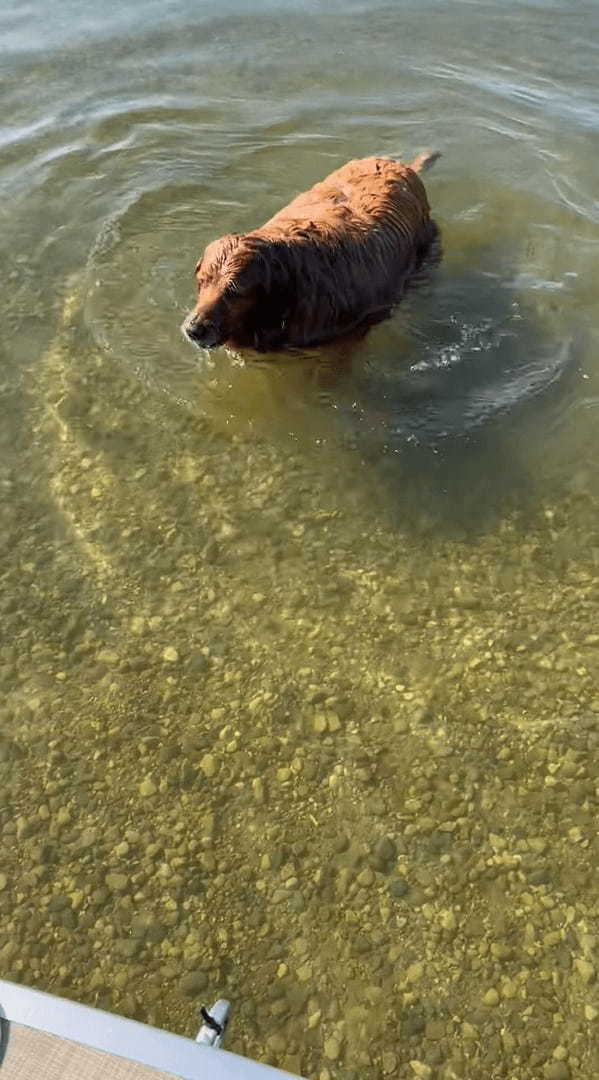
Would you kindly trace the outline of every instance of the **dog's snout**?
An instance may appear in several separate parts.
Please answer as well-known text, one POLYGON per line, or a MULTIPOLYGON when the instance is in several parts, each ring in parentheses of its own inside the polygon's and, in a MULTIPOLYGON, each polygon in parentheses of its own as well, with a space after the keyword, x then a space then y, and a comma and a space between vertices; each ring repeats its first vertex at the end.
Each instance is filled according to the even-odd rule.
POLYGON ((209 319, 192 314, 184 322, 182 328, 187 337, 196 344, 203 347, 208 348, 217 344, 219 337, 218 330, 214 322, 209 319))

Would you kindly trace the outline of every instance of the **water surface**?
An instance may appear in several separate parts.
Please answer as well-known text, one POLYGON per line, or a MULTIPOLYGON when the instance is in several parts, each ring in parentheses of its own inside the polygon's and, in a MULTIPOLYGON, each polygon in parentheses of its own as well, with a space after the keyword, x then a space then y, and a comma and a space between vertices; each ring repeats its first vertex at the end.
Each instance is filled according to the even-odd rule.
POLYGON ((593 2, 309 3, 219 4, 129 1, 111 13, 83 3, 0 5, 4 105, 0 136, 2 323, 0 386, 0 582, 0 974, 193 1035, 200 1003, 223 994, 235 1003, 229 1047, 321 1080, 352 1077, 591 1078, 596 1073, 599 1002, 595 983, 599 904, 596 837, 599 703, 597 266, 598 14, 593 2), (444 155, 425 180, 443 239, 443 261, 332 379, 318 352, 255 365, 221 350, 206 356, 184 342, 178 327, 193 298, 192 267, 208 239, 253 227, 349 157, 378 153, 409 158, 428 145, 444 155))

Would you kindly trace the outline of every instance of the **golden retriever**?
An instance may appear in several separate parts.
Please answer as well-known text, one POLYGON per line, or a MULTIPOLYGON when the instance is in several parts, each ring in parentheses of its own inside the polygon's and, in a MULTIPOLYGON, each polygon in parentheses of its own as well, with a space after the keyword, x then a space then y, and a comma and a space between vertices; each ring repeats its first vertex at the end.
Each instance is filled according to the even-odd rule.
POLYGON ((245 234, 229 234, 209 244, 196 266, 197 304, 181 326, 186 336, 196 345, 208 349, 224 344, 235 349, 251 348, 261 352, 318 345, 359 332, 387 316, 401 298, 412 275, 418 269, 437 235, 424 187, 418 173, 439 157, 437 153, 423 152, 408 165, 378 156, 349 162, 283 208, 263 226, 245 234))

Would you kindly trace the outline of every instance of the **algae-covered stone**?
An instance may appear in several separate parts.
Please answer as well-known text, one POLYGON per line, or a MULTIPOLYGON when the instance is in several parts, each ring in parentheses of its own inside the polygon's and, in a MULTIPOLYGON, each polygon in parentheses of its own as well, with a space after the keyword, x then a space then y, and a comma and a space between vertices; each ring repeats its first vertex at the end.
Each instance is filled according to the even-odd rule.
POLYGON ((212 754, 209 753, 204 755, 200 761, 200 767, 207 779, 213 779, 217 774, 219 770, 220 764, 217 758, 212 754))
POLYGON ((373 871, 368 867, 364 867, 357 876, 357 880, 358 884, 364 887, 368 887, 372 885, 375 879, 373 871))
POLYGON ((584 958, 577 958, 575 961, 575 966, 584 984, 588 985, 594 982, 596 978, 596 969, 594 965, 584 958))
POLYGON ((381 1062, 383 1075, 388 1076, 392 1075, 397 1070, 398 1062, 397 1055, 392 1051, 384 1051, 382 1055, 381 1062))
POLYGON ((322 712, 316 712, 313 721, 313 726, 316 733, 323 734, 327 732, 328 728, 327 716, 322 712))
POLYGON ((409 983, 416 983, 420 981, 424 973, 424 964, 421 962, 416 962, 409 966, 406 971, 406 978, 409 983))
POLYGON ((412 1070, 415 1075, 420 1080, 431 1080, 432 1076, 432 1068, 427 1064, 417 1059, 413 1059, 409 1063, 412 1070))
POLYGON ((110 890, 114 892, 123 892, 126 890, 129 883, 129 879, 127 875, 120 873, 110 873, 105 876, 105 883, 110 890))
POLYGON ((570 1080, 571 1076, 571 1071, 569 1065, 563 1061, 553 1061, 545 1065, 543 1069, 543 1074, 544 1080, 570 1080))
POLYGON ((155 796, 158 790, 157 786, 150 777, 146 777, 140 784, 138 789, 140 795, 144 798, 149 798, 155 796))
POLYGON ((325 1056, 332 1061, 336 1061, 339 1057, 341 1049, 341 1045, 338 1039, 334 1037, 330 1037, 325 1040, 324 1049, 325 1056))

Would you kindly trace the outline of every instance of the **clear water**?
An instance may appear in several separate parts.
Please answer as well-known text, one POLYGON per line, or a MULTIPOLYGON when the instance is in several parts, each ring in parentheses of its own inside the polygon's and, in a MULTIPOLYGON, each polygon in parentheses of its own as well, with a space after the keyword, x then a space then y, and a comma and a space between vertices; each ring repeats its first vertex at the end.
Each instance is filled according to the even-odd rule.
POLYGON ((73 3, 0 5, 4 110, 0 131, 2 322, 0 385, 0 630, 0 974, 192 1034, 200 1001, 225 993, 235 1004, 230 1047, 312 1077, 595 1077, 599 1004, 594 978, 599 907, 596 834, 599 701, 597 454, 599 15, 595 3, 480 2, 220 4, 128 1, 113 11, 73 3), (443 260, 428 282, 365 339, 340 377, 332 380, 318 353, 251 365, 223 351, 207 356, 185 344, 178 327, 193 298, 192 268, 207 240, 251 227, 350 157, 379 153, 408 158, 426 146, 443 151, 425 183, 443 238, 443 260))

